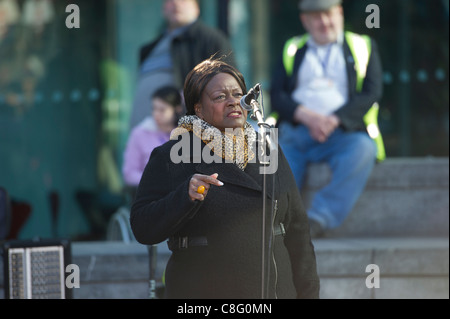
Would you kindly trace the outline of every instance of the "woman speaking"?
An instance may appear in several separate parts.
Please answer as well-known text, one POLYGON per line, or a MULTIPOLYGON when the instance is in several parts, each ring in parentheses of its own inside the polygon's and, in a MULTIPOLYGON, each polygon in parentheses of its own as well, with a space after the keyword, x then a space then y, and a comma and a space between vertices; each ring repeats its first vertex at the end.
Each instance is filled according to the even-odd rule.
POLYGON ((278 148, 278 167, 274 178, 263 178, 257 147, 258 134, 247 121, 247 111, 240 107, 240 100, 247 91, 243 75, 232 66, 218 59, 209 59, 196 66, 186 77, 184 92, 187 114, 179 122, 179 126, 171 133, 171 140, 153 151, 143 174, 131 209, 130 222, 135 237, 141 244, 152 245, 167 241, 172 254, 167 265, 165 275, 165 297, 172 299, 198 299, 319 298, 319 285, 314 248, 311 241, 308 221, 295 180, 280 148, 278 148), (263 217, 271 232, 264 237, 263 217), (265 253, 268 257, 267 267, 262 266, 265 253), (271 192, 264 192, 264 181, 271 192))

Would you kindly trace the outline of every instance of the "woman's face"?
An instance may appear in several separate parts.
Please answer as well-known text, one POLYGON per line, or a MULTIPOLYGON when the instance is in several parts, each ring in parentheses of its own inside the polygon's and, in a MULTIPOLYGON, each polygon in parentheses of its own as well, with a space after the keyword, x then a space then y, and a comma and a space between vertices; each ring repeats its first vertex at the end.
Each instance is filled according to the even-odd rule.
POLYGON ((243 128, 247 119, 247 112, 240 105, 240 100, 243 95, 243 91, 238 82, 233 76, 227 73, 220 73, 211 79, 203 91, 200 101, 195 107, 195 111, 197 116, 220 130, 223 132, 228 128, 230 129, 243 128))

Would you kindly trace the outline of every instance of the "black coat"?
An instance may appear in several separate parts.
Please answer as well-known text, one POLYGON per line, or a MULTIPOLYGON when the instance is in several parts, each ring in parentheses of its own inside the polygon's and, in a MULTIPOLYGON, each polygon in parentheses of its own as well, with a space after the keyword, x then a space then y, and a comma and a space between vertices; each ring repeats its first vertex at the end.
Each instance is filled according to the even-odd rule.
MULTIPOLYGON (((382 97, 383 91, 383 74, 381 61, 377 45, 375 41, 371 39, 372 50, 363 87, 361 92, 356 92, 356 83, 357 79, 355 66, 355 62, 347 42, 344 41, 343 47, 347 73, 349 91, 348 93, 349 97, 348 102, 335 112, 341 122, 341 127, 347 131, 366 131, 366 127, 363 118, 375 102, 379 102, 382 97)), ((284 121, 293 122, 293 116, 298 104, 291 96, 297 85, 298 73, 305 56, 308 45, 307 43, 295 55, 293 74, 290 76, 287 75, 281 57, 272 78, 271 97, 271 103, 274 111, 278 112, 280 117, 278 124, 284 121)))
MULTIPOLYGON (((244 172, 232 163, 193 163, 192 156, 188 163, 173 164, 169 154, 177 141, 170 141, 153 151, 143 175, 131 210, 130 221, 134 235, 139 242, 146 245, 157 244, 173 236, 205 236, 209 244, 205 247, 193 247, 173 252, 166 269, 166 297, 173 299, 239 298, 250 299, 257 299, 261 297, 262 233, 262 212, 263 176, 260 172, 260 164, 249 163, 244 172), (188 187, 191 177, 196 173, 206 175, 219 174, 218 179, 224 183, 223 187, 212 186, 208 193, 204 202, 192 202, 188 195, 188 187)), ((274 214, 274 226, 283 223, 287 234, 274 236, 273 254, 264 253, 270 261, 270 273, 269 298, 319 298, 319 279, 317 274, 315 252, 310 236, 307 216, 297 187, 287 162, 280 150, 274 190, 277 209, 274 214)), ((272 175, 266 175, 267 207, 272 207, 272 175)), ((272 210, 266 209, 266 215, 270 216, 272 210)), ((266 226, 270 227, 270 217, 266 226)))
MULTIPOLYGON (((206 25, 198 19, 183 33, 172 40, 171 53, 176 84, 182 88, 184 84, 184 80, 186 76, 197 64, 214 55, 220 56, 227 55, 225 61, 235 66, 235 60, 230 41, 222 31, 206 25)), ((157 39, 141 47, 139 51, 139 64, 141 65, 153 50, 164 35, 162 33, 157 39)))

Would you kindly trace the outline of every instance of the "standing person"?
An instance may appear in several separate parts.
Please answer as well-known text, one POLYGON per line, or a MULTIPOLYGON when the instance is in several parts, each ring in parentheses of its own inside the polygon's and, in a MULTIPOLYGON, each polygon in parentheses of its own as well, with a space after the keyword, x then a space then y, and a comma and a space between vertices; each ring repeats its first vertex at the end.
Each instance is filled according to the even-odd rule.
POLYGON ((382 68, 376 43, 373 39, 350 32, 344 32, 344 17, 341 0, 302 0, 300 4, 300 19, 308 34, 290 39, 286 44, 280 64, 274 72, 271 91, 272 107, 279 117, 278 125, 281 146, 296 178, 297 185, 301 189, 308 163, 315 162, 327 162, 332 170, 331 179, 327 185, 316 193, 308 210, 311 227, 312 237, 321 237, 326 230, 340 226, 352 209, 362 192, 371 173, 377 158, 382 161, 385 155, 383 145, 376 121, 377 117, 377 102, 382 96, 382 68), (370 128, 370 137, 366 128, 370 128))
POLYGON ((154 148, 163 144, 169 141, 171 131, 177 126, 179 118, 183 109, 181 91, 172 86, 166 86, 157 90, 152 97, 153 109, 151 115, 147 116, 143 121, 132 130, 125 149, 122 171, 125 184, 131 188, 137 187, 141 178, 142 174, 154 148))
POLYGON ((153 41, 141 47, 139 53, 139 76, 130 121, 130 130, 148 115, 148 98, 157 88, 170 84, 179 87, 183 87, 185 76, 200 62, 215 54, 224 55, 229 55, 228 62, 235 63, 232 53, 232 49, 230 41, 222 31, 205 25, 200 19, 200 8, 197 0, 164 0, 163 12, 166 22, 166 30, 153 41))
MULTIPOLYGON (((241 73, 232 66, 221 60, 206 60, 195 67, 186 79, 184 92, 187 115, 180 119, 179 126, 172 134, 171 141, 154 150, 144 172, 131 210, 130 221, 134 235, 139 242, 146 245, 153 245, 167 240, 172 253, 166 268, 165 279, 165 295, 171 299, 233 299, 237 298, 252 299, 262 297, 262 255, 263 177, 260 173, 261 164, 256 154, 255 143, 258 134, 247 121, 247 113, 240 105, 240 100, 246 91, 245 81, 241 73), (183 157, 181 163, 173 157, 183 157)), ((274 204, 275 208, 273 220, 265 219, 268 225, 273 225, 273 236, 268 236, 264 246, 271 247, 269 272, 266 298, 319 298, 319 285, 314 248, 310 237, 308 220, 294 179, 288 164, 279 149, 275 185, 268 183, 267 188, 273 186, 274 194, 267 195, 267 211, 274 204)))

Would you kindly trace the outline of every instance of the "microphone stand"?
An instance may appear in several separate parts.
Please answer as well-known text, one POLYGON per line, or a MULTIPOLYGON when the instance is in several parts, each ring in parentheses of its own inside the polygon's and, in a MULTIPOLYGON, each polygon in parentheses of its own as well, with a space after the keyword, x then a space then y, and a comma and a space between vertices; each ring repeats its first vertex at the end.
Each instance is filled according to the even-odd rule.
MULTIPOLYGON (((270 255, 272 250, 273 232, 274 203, 275 199, 274 193, 275 181, 275 171, 272 175, 273 179, 272 188, 272 204, 270 217, 269 244, 266 256, 266 225, 267 218, 266 213, 266 202, 267 186, 266 177, 267 173, 266 169, 270 162, 262 161, 260 162, 264 165, 263 176, 263 203, 262 226, 262 253, 261 276, 261 299, 268 299, 268 294, 270 271, 270 255)), ((251 118, 256 121, 260 129, 260 133, 262 137, 262 141, 263 151, 265 156, 268 148, 270 149, 270 154, 278 151, 275 144, 267 133, 272 127, 265 122, 261 109, 258 103, 255 99, 252 99, 250 103, 252 110, 251 118)))
POLYGON ((149 258, 149 299, 157 299, 156 292, 156 279, 157 257, 157 245, 148 245, 147 247, 149 258))

